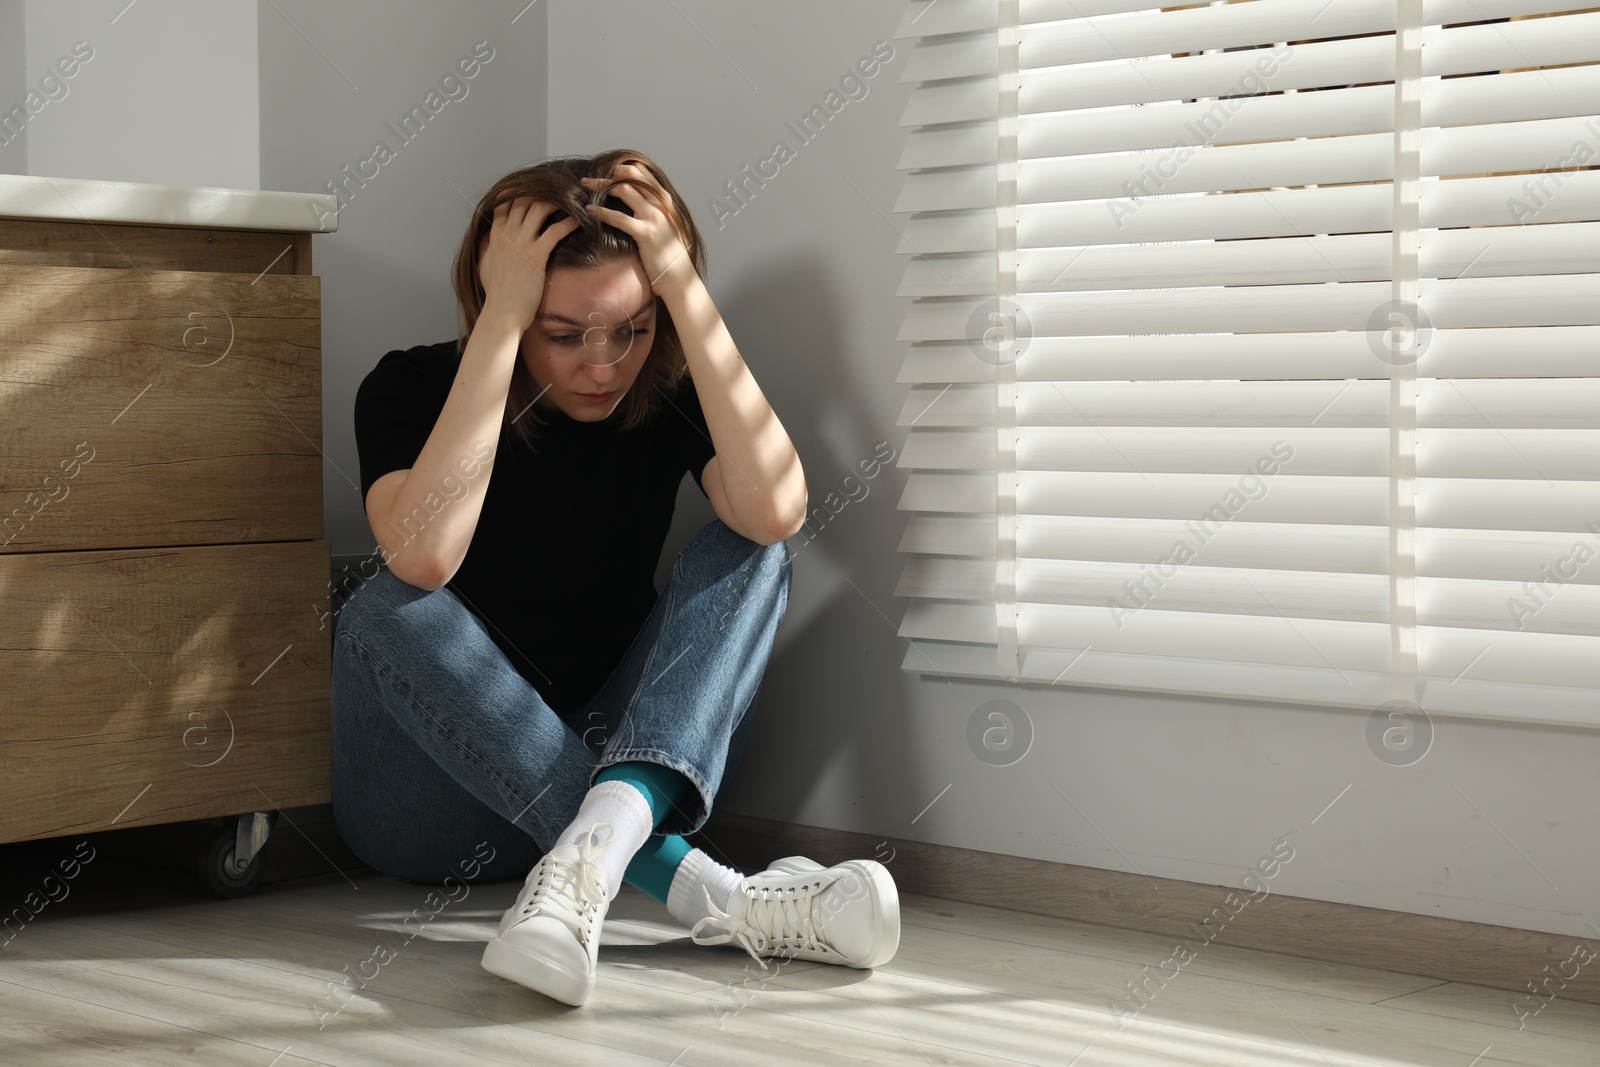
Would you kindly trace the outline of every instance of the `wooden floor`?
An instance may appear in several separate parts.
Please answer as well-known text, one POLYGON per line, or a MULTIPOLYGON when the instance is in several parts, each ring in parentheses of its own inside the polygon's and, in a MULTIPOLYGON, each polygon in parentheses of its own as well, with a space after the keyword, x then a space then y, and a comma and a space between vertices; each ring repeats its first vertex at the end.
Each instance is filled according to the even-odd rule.
MULTIPOLYGON (((1561 1067, 1600 1064, 1600 1007, 1554 1000, 1519 1030, 1513 994, 1207 944, 1121 1026, 1110 1006, 1125 984, 1172 956, 1170 939, 929 898, 904 896, 901 949, 888 965, 871 973, 820 964, 774 962, 769 977, 739 950, 695 945, 659 904, 627 887, 604 926, 597 991, 584 1007, 568 1008, 481 970, 481 948, 519 887, 513 883, 474 886, 455 902, 376 874, 335 874, 268 885, 251 897, 226 902, 201 895, 189 878, 102 858, 64 899, 47 904, 0 951, 0 1063, 22 1067, 114 1065, 416 1065, 677 1064, 1034 1064, 1058 1067, 1397 1065, 1561 1067)), ((1 879, 9 911, 44 873, 14 861, 1 879)))

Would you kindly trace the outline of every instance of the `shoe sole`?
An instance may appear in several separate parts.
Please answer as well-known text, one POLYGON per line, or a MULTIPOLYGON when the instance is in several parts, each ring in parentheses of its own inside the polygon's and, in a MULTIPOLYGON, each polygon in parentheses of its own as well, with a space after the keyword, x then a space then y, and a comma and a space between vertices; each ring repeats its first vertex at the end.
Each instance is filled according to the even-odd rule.
POLYGON ((482 966, 491 973, 573 1006, 581 1006, 593 991, 595 980, 593 976, 574 974, 548 961, 525 953, 504 942, 497 935, 488 942, 481 961, 482 966))
MULTIPOLYGON (((899 939, 900 915, 897 889, 885 866, 876 860, 857 860, 848 862, 861 866, 876 915, 882 928, 892 929, 893 933, 872 955, 859 962, 846 964, 857 969, 870 969, 887 963, 897 952, 899 939)), ((779 859, 770 864, 767 869, 799 873, 827 869, 821 864, 802 855, 779 859)))

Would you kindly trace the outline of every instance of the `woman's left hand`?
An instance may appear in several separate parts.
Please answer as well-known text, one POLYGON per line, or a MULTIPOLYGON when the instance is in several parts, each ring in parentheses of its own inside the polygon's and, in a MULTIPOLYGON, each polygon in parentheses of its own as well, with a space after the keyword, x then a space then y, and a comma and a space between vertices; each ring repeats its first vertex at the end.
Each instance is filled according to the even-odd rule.
MULTIPOLYGON (((600 205, 586 205, 591 216, 630 235, 638 246, 641 263, 656 295, 665 297, 669 291, 680 290, 697 276, 686 249, 664 212, 650 197, 631 184, 619 182, 605 187, 606 194, 618 197, 633 211, 632 215, 600 205)), ((620 164, 616 176, 633 178, 651 187, 664 202, 670 202, 668 195, 645 169, 635 164, 620 164)), ((581 180, 587 189, 602 185, 602 179, 586 177, 581 180)))

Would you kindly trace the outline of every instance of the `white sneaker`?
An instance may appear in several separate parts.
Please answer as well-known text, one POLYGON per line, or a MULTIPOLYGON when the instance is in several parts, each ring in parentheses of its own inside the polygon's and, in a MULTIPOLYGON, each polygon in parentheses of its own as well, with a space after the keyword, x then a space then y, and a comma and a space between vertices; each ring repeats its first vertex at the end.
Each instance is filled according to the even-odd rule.
POLYGON ((486 970, 571 1005, 580 1005, 589 997, 595 985, 599 932, 612 896, 600 858, 616 837, 610 823, 597 823, 580 843, 557 846, 544 856, 529 874, 515 904, 504 913, 495 936, 488 942, 481 961, 486 970))
POLYGON ((886 868, 875 860, 853 860, 828 868, 803 856, 778 859, 765 871, 744 877, 723 912, 706 897, 710 916, 697 922, 690 935, 694 943, 709 945, 736 942, 759 961, 772 956, 845 965, 863 969, 883 965, 896 954, 899 938, 899 907, 896 887, 886 868))

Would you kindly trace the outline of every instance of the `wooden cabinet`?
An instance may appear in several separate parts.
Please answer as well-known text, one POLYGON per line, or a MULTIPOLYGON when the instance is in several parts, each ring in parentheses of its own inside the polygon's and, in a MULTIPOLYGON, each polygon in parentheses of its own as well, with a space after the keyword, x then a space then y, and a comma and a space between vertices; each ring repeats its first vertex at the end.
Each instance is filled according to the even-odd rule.
POLYGON ((310 271, 315 212, 292 209, 333 198, 2 177, 0 216, 0 651, 0 842, 289 808, 329 801, 330 554, 323 537, 320 282, 310 271), (111 193, 89 217, 44 217, 24 195, 29 181, 111 193), (221 200, 222 208, 183 219, 184 207, 221 200))

